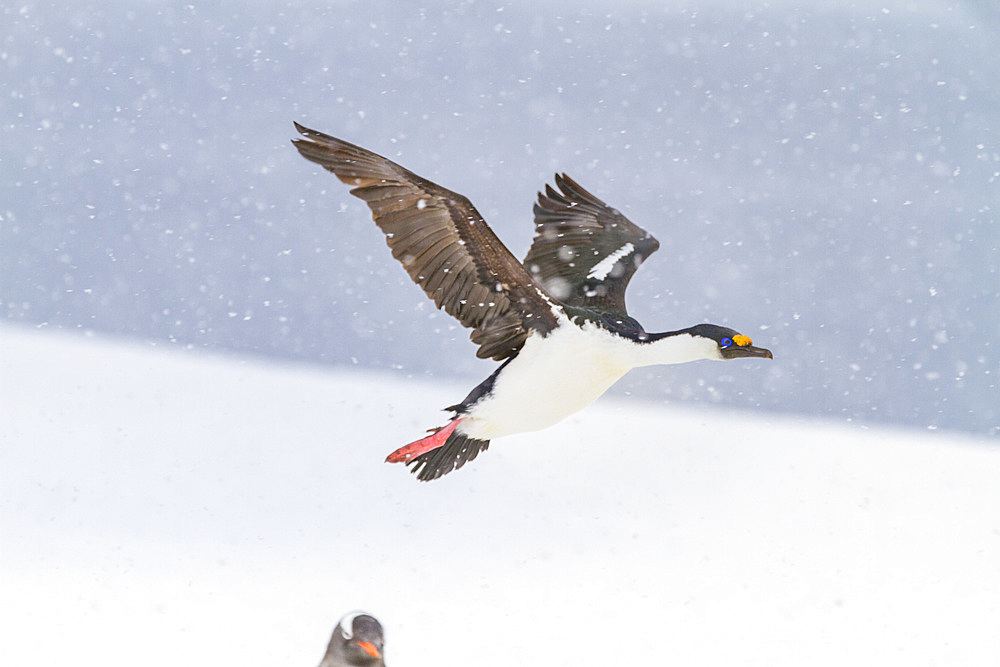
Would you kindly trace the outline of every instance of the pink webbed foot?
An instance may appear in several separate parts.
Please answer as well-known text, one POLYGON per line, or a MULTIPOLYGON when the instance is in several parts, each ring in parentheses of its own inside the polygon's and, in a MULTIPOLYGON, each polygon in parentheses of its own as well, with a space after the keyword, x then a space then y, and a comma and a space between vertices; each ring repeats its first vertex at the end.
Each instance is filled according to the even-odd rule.
POLYGON ((386 462, 395 463, 399 462, 406 463, 423 454, 443 446, 459 423, 464 419, 456 418, 445 426, 440 428, 430 435, 399 448, 387 456, 386 462))

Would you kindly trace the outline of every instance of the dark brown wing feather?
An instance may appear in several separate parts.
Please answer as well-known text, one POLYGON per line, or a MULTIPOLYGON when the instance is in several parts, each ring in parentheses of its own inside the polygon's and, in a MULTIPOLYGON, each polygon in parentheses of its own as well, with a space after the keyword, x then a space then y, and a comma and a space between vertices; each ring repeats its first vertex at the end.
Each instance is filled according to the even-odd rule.
POLYGON ((401 262, 410 276, 438 306, 473 330, 471 338, 479 347, 477 354, 480 358, 505 359, 518 351, 531 330, 547 333, 557 325, 551 302, 524 267, 498 239, 468 199, 427 180, 377 154, 344 141, 296 124, 296 128, 306 138, 292 141, 302 156, 332 172, 344 183, 354 186, 351 193, 367 203, 395 258, 401 262))
POLYGON ((611 313, 626 315, 625 292, 629 281, 642 261, 660 246, 656 239, 564 174, 556 174, 555 181, 559 191, 547 185, 544 194, 540 193, 534 209, 536 229, 536 236, 523 263, 549 293, 567 306, 590 308, 611 313))

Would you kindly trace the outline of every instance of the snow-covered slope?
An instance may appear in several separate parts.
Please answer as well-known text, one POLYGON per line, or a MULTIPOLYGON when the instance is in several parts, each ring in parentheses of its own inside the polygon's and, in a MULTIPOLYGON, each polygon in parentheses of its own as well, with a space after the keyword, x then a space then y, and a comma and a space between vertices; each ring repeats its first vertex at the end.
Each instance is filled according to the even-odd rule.
POLYGON ((866 430, 849 425, 758 419, 721 410, 693 410, 607 399, 548 431, 499 441, 473 464, 433 484, 419 484, 401 467, 381 463, 385 453, 442 421, 437 409, 462 397, 469 387, 377 374, 277 365, 2 327, 2 423, 0 664, 315 666, 339 614, 362 606, 386 625, 391 666, 664 664, 693 665, 994 664, 1000 648, 1000 451, 982 441, 936 433, 866 430))

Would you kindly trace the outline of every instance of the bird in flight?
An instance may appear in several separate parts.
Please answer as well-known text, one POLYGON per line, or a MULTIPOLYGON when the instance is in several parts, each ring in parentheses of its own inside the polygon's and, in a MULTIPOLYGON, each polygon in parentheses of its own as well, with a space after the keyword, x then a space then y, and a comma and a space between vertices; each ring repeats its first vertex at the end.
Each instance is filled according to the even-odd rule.
POLYGON ((669 332, 649 333, 625 310, 625 289, 640 264, 659 247, 658 240, 564 174, 555 175, 555 189, 547 184, 534 207, 536 235, 523 263, 506 248, 467 198, 436 184, 375 153, 295 123, 303 138, 292 141, 302 156, 335 174, 355 196, 366 202, 393 255, 433 302, 469 329, 479 357, 503 362, 461 402, 447 408, 454 416, 446 425, 388 455, 386 461, 405 463, 423 481, 434 480, 470 462, 497 437, 547 428, 590 404, 633 368, 658 364, 675 364, 704 359, 773 358, 769 350, 754 346, 749 337, 727 327, 705 323, 669 332))

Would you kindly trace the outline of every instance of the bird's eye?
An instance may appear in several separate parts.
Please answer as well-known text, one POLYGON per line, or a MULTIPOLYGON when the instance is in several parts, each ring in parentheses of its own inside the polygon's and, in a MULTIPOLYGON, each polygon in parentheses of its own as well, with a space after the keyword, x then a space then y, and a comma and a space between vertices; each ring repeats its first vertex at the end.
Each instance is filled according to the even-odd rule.
POLYGON ((720 344, 722 348, 727 348, 733 345, 733 341, 730 337, 725 337, 721 339, 720 344))

